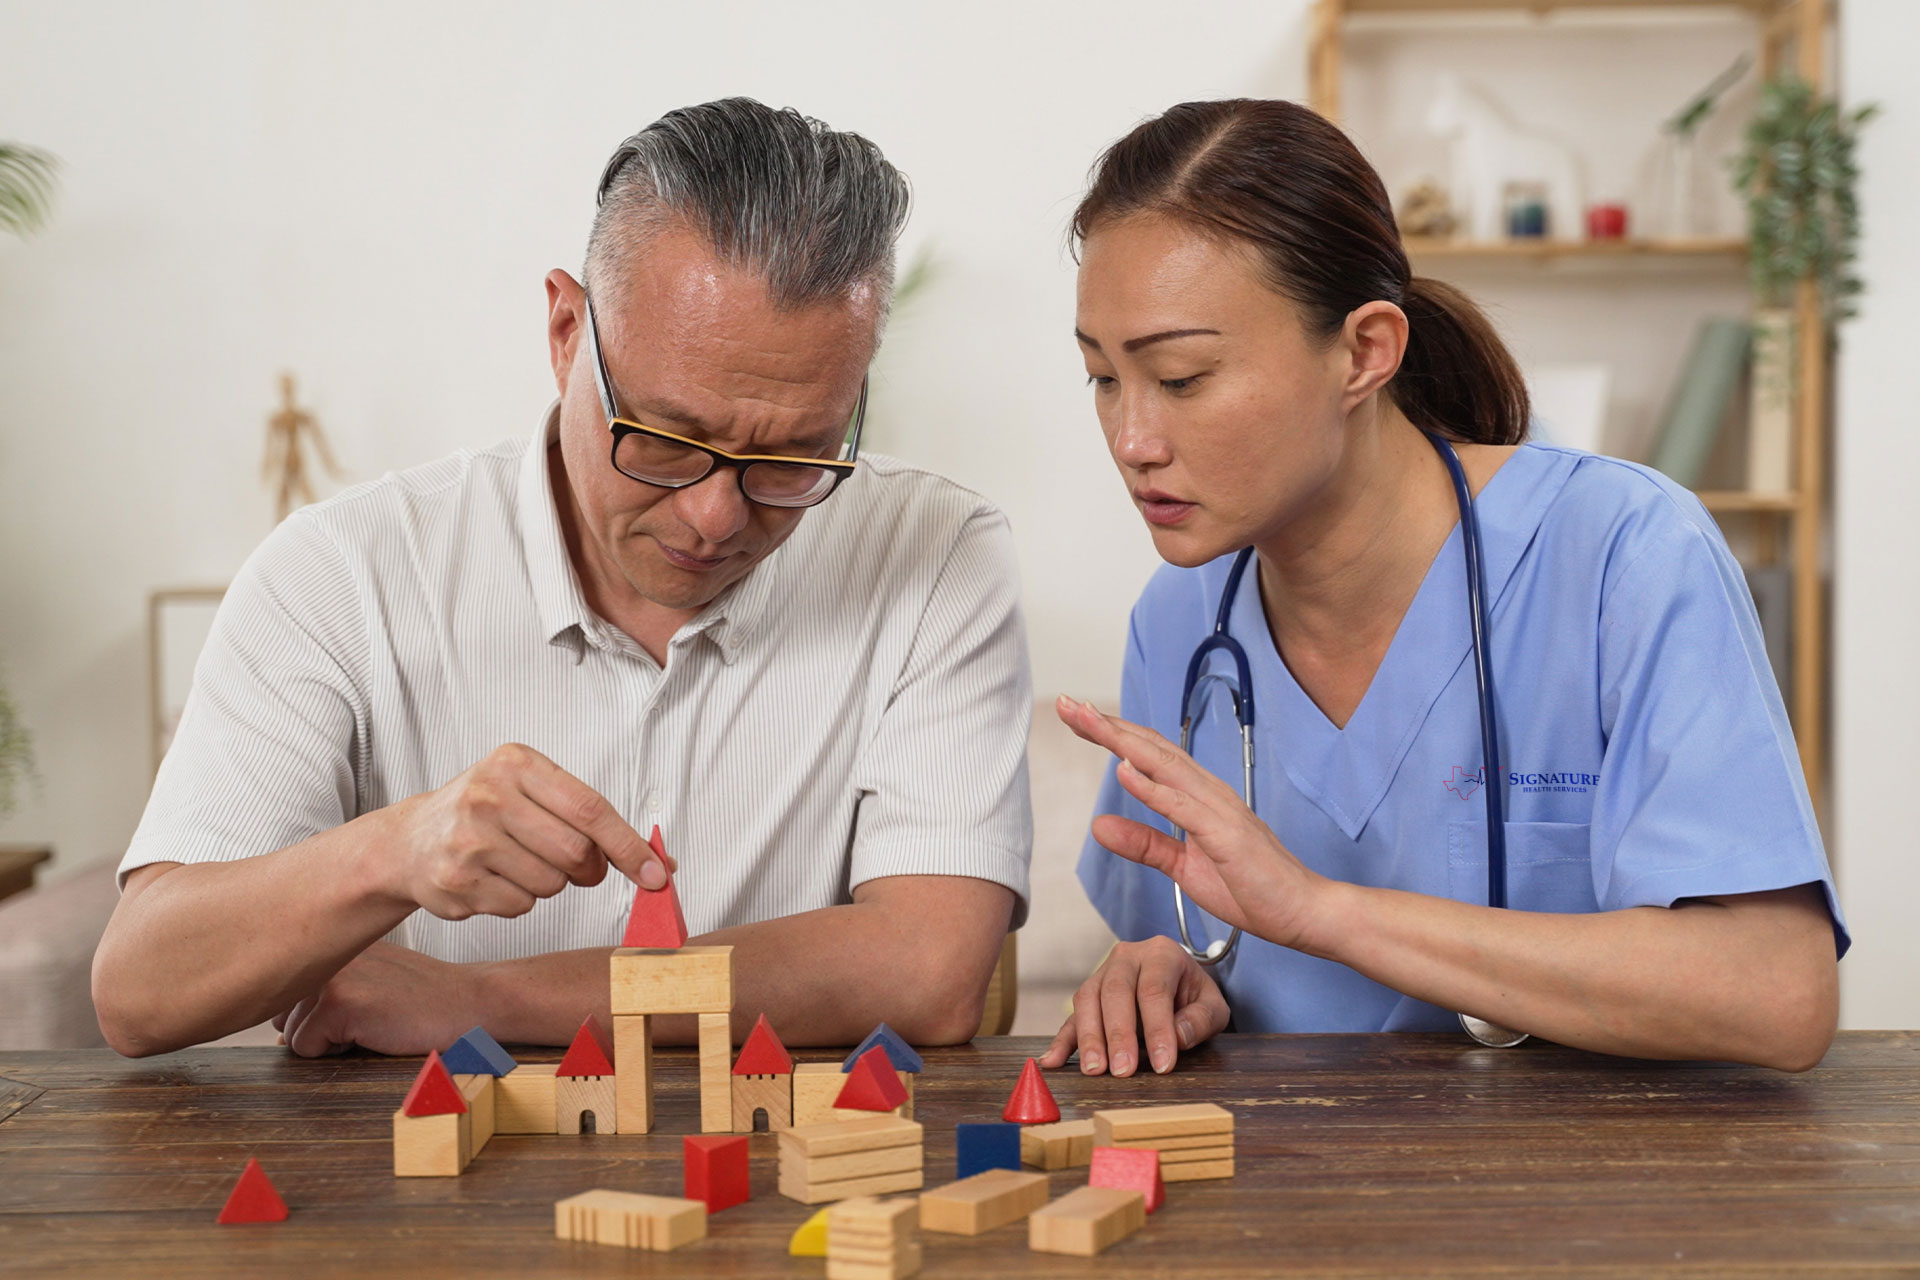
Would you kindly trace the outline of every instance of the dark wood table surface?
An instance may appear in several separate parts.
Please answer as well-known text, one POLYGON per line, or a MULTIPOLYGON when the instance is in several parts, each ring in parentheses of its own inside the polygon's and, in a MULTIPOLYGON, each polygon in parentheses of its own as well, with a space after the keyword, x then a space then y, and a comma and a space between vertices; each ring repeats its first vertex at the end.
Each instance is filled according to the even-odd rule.
MULTIPOLYGON (((1481 1049, 1456 1036, 1226 1036, 1189 1057, 1175 1075, 1121 1081, 1056 1071, 1048 1079, 1068 1118, 1102 1106, 1212 1100, 1237 1115, 1237 1178, 1176 1185, 1143 1231, 1094 1261, 1029 1253, 1024 1224, 972 1238, 925 1234, 925 1276, 1171 1276, 1509 1274, 1762 1276, 1920 1274, 1920 1033, 1843 1033, 1821 1067, 1800 1077, 1735 1066, 1619 1061, 1537 1044, 1510 1051, 1481 1049)), ((279 1050, 224 1048, 126 1062, 105 1050, 0 1055, 0 1274, 257 1276, 746 1275, 822 1277, 823 1261, 786 1256, 788 1234, 813 1211, 776 1194, 774 1137, 753 1138, 753 1200, 714 1216, 709 1238, 667 1255, 556 1241, 552 1202, 595 1186, 679 1195, 682 1137, 698 1123, 692 1052, 661 1051, 657 1132, 648 1136, 496 1136, 458 1179, 392 1178, 389 1121, 419 1062, 364 1056, 302 1061, 279 1050), (248 1155, 259 1157, 292 1210, 284 1224, 221 1228, 213 1220, 248 1155)), ((917 1093, 930 1187, 952 1178, 955 1122, 995 1118, 1025 1059, 1042 1041, 998 1038, 929 1053, 917 1093)), ((1086 1180, 1082 1169, 1052 1173, 1056 1196, 1086 1180)))

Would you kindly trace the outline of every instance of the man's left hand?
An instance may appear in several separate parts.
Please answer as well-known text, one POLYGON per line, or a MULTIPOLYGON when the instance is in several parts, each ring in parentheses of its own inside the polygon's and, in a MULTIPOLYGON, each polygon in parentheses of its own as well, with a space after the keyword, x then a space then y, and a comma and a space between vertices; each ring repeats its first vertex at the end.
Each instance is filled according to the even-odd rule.
POLYGON ((342 1052, 356 1046, 392 1056, 422 1055, 446 1047, 480 1020, 472 966, 444 962, 392 944, 377 941, 339 970, 321 990, 272 1020, 287 1046, 298 1055, 312 1057, 342 1052))

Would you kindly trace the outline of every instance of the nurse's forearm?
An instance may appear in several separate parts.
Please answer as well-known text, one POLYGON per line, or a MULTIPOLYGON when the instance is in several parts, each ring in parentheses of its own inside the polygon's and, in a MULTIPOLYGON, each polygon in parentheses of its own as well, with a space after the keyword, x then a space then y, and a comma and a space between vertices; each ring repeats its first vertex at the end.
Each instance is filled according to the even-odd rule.
MULTIPOLYGON (((1012 891, 990 882, 964 877, 914 876, 872 881, 859 887, 854 902, 690 938, 690 945, 733 945, 734 1035, 739 1040, 763 1010, 784 1042, 792 1047, 853 1044, 884 1019, 912 1044, 955 1044, 970 1039, 978 1027, 987 982, 1000 951, 1013 905, 1012 891)), ((606 947, 483 965, 480 1020, 504 1043, 566 1044, 577 1030, 585 991, 602 1017, 609 1016, 606 947)), ((654 1043, 693 1044, 698 1031, 694 1016, 662 1016, 653 1024, 654 1043)))
POLYGON ((1837 1019, 1838 983, 1831 925, 1817 886, 1591 914, 1549 914, 1492 909, 1419 894, 1339 883, 1330 886, 1301 949, 1340 962, 1407 995, 1571 1046, 1633 1057, 1738 1061, 1800 1071, 1817 1064, 1831 1042, 1837 1019))

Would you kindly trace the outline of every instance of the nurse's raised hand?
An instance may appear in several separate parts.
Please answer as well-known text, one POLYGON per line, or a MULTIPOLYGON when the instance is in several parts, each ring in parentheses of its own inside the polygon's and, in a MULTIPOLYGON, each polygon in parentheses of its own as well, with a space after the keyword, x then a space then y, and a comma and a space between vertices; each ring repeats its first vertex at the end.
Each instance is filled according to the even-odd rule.
POLYGON ((1315 915, 1331 882, 1302 865, 1233 789, 1157 732, 1098 711, 1092 705, 1061 697, 1056 712, 1077 735, 1120 756, 1116 779, 1131 796, 1187 833, 1184 842, 1153 827, 1108 813, 1094 819, 1091 835, 1109 851, 1169 875, 1198 906, 1221 921, 1284 946, 1310 950, 1315 915))
POLYGON ((1191 1049, 1223 1030, 1229 1020, 1229 1007, 1211 975, 1170 938, 1158 937, 1139 942, 1120 942, 1075 994, 1072 1012, 1039 1062, 1044 1069, 1060 1068, 1077 1049, 1082 1072, 1093 1076, 1109 1070, 1116 1076, 1130 1076, 1141 1063, 1143 1047, 1147 1064, 1158 1074, 1172 1070, 1180 1050, 1191 1049))

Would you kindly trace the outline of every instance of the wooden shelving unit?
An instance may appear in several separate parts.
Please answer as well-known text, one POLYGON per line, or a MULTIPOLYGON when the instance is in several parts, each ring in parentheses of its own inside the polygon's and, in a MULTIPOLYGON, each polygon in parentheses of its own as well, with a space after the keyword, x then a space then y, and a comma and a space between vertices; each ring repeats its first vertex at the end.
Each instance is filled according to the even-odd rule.
MULTIPOLYGON (((1829 346, 1816 283, 1806 279, 1797 286, 1794 301, 1794 484, 1790 493, 1700 492, 1701 500, 1717 517, 1756 521, 1754 547, 1763 564, 1787 559, 1793 582, 1792 677, 1786 694, 1805 773, 1817 808, 1822 806, 1827 778, 1826 577, 1821 556, 1827 506, 1826 469, 1829 432, 1829 346)), ((1827 40, 1833 0, 1315 0, 1307 55, 1310 105, 1331 120, 1339 121, 1344 38, 1348 18, 1354 15, 1461 15, 1502 13, 1542 16, 1558 10, 1659 11, 1718 9, 1737 10, 1753 18, 1763 78, 1790 66, 1817 89, 1827 87, 1827 40)), ((1422 261, 1543 263, 1560 260, 1655 258, 1663 260, 1744 256, 1747 247, 1741 239, 1606 242, 1532 241, 1486 243, 1409 238, 1409 256, 1422 261)))

